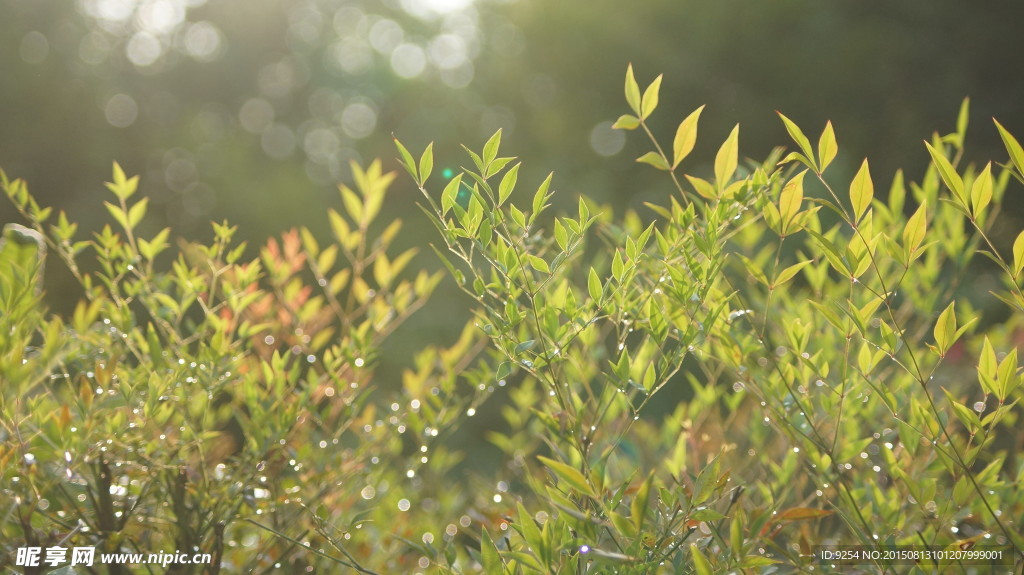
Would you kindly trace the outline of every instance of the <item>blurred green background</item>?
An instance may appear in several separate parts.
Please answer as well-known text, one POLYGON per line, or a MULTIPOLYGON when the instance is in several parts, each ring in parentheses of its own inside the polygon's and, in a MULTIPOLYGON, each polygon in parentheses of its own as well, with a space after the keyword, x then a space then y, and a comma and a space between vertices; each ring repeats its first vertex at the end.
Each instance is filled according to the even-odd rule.
MULTIPOLYGON (((967 144, 972 159, 1006 159, 988 117, 996 116, 1012 133, 1024 134, 1024 37, 1020 33, 1024 3, 1008 0, 974 3, 948 0, 856 1, 651 0, 629 3, 595 0, 0 0, 0 163, 10 176, 25 178, 40 201, 69 211, 87 232, 107 217, 100 205, 113 159, 142 177, 142 191, 152 199, 147 224, 154 230, 170 224, 180 238, 207 239, 212 218, 240 224, 242 237, 260 243, 269 236, 303 224, 327 238, 326 206, 339 206, 335 183, 348 180, 348 161, 382 157, 396 170, 392 133, 417 153, 431 140, 440 166, 457 168, 465 159, 458 144, 478 148, 495 129, 504 128, 504 150, 527 161, 519 181, 534 185, 552 169, 560 200, 569 205, 582 193, 621 209, 670 193, 669 182, 652 170, 636 169, 633 159, 647 149, 639 134, 611 131, 610 124, 627 109, 621 92, 624 69, 632 61, 642 85, 664 72, 661 107, 652 122, 659 137, 670 138, 680 118, 706 103, 697 150, 683 169, 701 174, 734 123, 741 122, 741 154, 757 159, 788 140, 773 111, 780 109, 814 135, 831 118, 841 146, 834 177, 850 176, 865 155, 881 190, 901 165, 914 180, 927 164, 922 142, 935 130, 952 131, 960 100, 971 96, 973 125, 967 144)), ((425 341, 449 341, 457 337, 467 300, 446 290, 397 337, 382 374, 394 378, 410 351, 425 341)), ((406 220, 405 245, 421 243, 434 232, 415 208, 417 194, 409 180, 397 180, 385 216, 406 220)), ((54 271, 48 279, 52 307, 69 306, 64 277, 54 271)), ((427 249, 417 265, 440 267, 427 249)), ((0 221, 16 219, 9 205, 1 205, 0 221)))

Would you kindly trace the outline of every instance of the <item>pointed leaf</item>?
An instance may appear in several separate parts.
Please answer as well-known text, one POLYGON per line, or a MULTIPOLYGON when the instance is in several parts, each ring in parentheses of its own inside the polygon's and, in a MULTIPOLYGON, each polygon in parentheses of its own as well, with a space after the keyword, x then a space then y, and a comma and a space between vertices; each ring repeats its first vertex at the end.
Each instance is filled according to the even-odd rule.
POLYGON ((659 75, 655 79, 647 88, 643 95, 641 103, 641 119, 645 119, 649 117, 652 112, 656 109, 659 102, 659 93, 663 75, 659 75))
POLYGON ((432 152, 433 142, 430 142, 421 156, 419 163, 419 182, 421 185, 426 182, 431 174, 433 167, 433 154, 432 152))
POLYGON ((648 164, 658 169, 668 171, 670 168, 663 158, 655 152, 648 152, 635 161, 648 164))
POLYGON ((499 150, 502 133, 502 129, 498 129, 486 143, 484 147, 482 159, 485 167, 490 165, 495 159, 499 150))
POLYGON ((672 169, 676 168, 690 153, 694 148, 696 141, 698 129, 698 123, 700 115, 705 107, 703 104, 693 112, 679 124, 673 143, 673 158, 672 169))
POLYGON ((505 173, 499 185, 498 204, 499 208, 504 203, 511 194, 517 181, 519 168, 521 164, 518 163, 505 173))
POLYGON ((780 195, 779 206, 779 210, 782 222, 783 235, 787 235, 793 230, 792 225, 800 210, 803 199, 803 180, 807 172, 805 169, 786 183, 780 195))
POLYGON ((814 260, 806 260, 790 266, 781 271, 771 287, 776 288, 788 282, 802 269, 814 260))
POLYGON ((588 276, 588 292, 591 298, 596 302, 600 302, 603 295, 603 288, 601 280, 594 268, 590 268, 588 276))
POLYGON ((853 180, 850 187, 850 197, 853 210, 853 221, 854 225, 860 222, 861 218, 870 206, 874 196, 874 190, 869 168, 868 160, 865 159, 853 180))
POLYGON ((400 161, 403 166, 409 173, 417 184, 421 184, 422 183, 418 175, 416 164, 411 154, 403 144, 396 138, 392 136, 400 155, 400 161))
POLYGON ((633 130, 640 126, 640 120, 635 116, 627 114, 619 117, 611 128, 616 129, 633 130))
POLYGON ((691 557, 695 571, 699 575, 713 575, 712 565, 695 544, 690 544, 691 557))
POLYGON ((993 120, 999 132, 1004 145, 1008 152, 1011 161, 1020 175, 1024 176, 1024 149, 1015 137, 1009 132, 997 121, 993 117, 993 120))
POLYGON ((939 355, 944 357, 946 353, 955 341, 955 336, 957 329, 957 325, 955 313, 955 301, 952 301, 940 315, 933 330, 934 336, 939 353, 939 355))
POLYGON ((128 216, 128 227, 134 229, 144 216, 145 215, 148 203, 148 197, 144 197, 129 209, 128 216))
POLYGON ((564 463, 541 456, 537 458, 547 467, 551 470, 554 475, 581 493, 596 498, 595 494, 586 479, 580 471, 571 466, 564 463))
POLYGON ((964 207, 968 205, 967 199, 965 193, 963 181, 961 177, 946 157, 927 142, 924 142, 942 179, 945 184, 964 207))
POLYGON ((804 155, 811 165, 810 167, 817 172, 821 172, 814 163, 813 158, 813 151, 808 139, 799 127, 781 112, 776 112, 782 120, 790 136, 798 146, 803 155, 804 155))
POLYGON ((719 188, 724 188, 727 184, 734 174, 738 164, 738 142, 739 124, 736 124, 728 137, 719 150, 716 156, 714 167, 716 178, 716 182, 719 188))
POLYGON ((1015 278, 1019 276, 1024 268, 1024 230, 1017 237, 1012 248, 1013 254, 1013 270, 1015 278))
POLYGON ((984 210, 989 204, 993 195, 993 180, 991 172, 991 161, 975 179, 972 186, 971 195, 972 213, 975 218, 980 217, 984 210))
POLYGON ((907 255, 912 259, 925 237, 927 229, 927 202, 923 201, 916 212, 912 215, 903 231, 902 237, 904 246, 907 251, 907 255))
POLYGON ((836 156, 838 149, 833 127, 829 120, 818 142, 818 160, 821 172, 824 172, 836 156))
POLYGON ((632 64, 628 64, 625 82, 625 96, 628 104, 635 114, 641 115, 641 99, 640 90, 634 75, 632 64))

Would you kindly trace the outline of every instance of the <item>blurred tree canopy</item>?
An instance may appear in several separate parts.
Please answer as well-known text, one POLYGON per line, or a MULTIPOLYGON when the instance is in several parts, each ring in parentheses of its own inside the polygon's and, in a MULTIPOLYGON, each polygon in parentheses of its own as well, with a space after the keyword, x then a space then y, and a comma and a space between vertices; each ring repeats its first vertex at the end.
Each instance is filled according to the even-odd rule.
MULTIPOLYGON (((434 140, 440 160, 462 161, 459 143, 476 146, 500 126, 508 146, 538 171, 556 170, 555 184, 567 202, 583 191, 602 201, 638 207, 653 194, 667 193, 659 179, 638 179, 631 165, 639 145, 609 126, 622 111, 622 70, 632 61, 642 82, 664 72, 664 92, 687 96, 662 104, 665 130, 700 104, 709 104, 691 169, 700 173, 734 123, 741 122, 741 153, 758 158, 786 139, 771 111, 780 110, 809 129, 831 119, 844 145, 837 168, 852 171, 866 155, 882 182, 900 165, 914 178, 928 160, 921 142, 936 128, 951 127, 961 98, 971 96, 974 117, 998 116, 1012 132, 1024 130, 1024 54, 1016 27, 1024 13, 1024 3, 1001 0, 980 5, 953 1, 771 2, 651 0, 626 6, 609 0, 363 0, 0 0, 0 162, 11 175, 26 178, 43 201, 75 212, 85 225, 105 214, 94 208, 112 159, 142 175, 143 192, 152 197, 150 226, 173 225, 182 236, 210 235, 208 220, 228 218, 254 240, 308 222, 311 208, 336 201, 334 183, 348 178, 348 163, 383 156, 394 169, 392 133, 416 148, 434 140)), ((970 134, 972 151, 984 157, 1001 155, 995 131, 979 128, 970 134)), ((409 201, 391 208, 410 225, 427 227, 409 201)))

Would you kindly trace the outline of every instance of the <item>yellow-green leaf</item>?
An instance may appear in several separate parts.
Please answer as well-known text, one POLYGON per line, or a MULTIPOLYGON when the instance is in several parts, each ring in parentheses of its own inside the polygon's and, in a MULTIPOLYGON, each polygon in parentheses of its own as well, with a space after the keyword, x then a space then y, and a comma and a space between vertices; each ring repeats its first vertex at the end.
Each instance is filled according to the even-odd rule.
POLYGON ((798 174, 785 184, 780 196, 779 208, 782 224, 783 235, 787 235, 792 231, 791 227, 800 210, 803 199, 803 179, 808 171, 804 170, 798 174))
POLYGON ((635 79, 632 64, 628 64, 625 82, 625 95, 627 102, 635 114, 641 115, 641 97, 639 87, 635 79))
POLYGON ((1010 160, 1020 174, 1024 177, 1024 150, 1018 140, 997 121, 993 117, 993 120, 998 130, 1006 148, 1009 154, 1010 160))
POLYGON ((516 184, 519 170, 521 163, 518 163, 509 170, 504 175, 499 185, 499 193, 498 206, 501 206, 505 202, 512 192, 516 184))
POLYGON ((691 556, 694 568, 698 575, 712 575, 713 572, 711 564, 695 544, 690 545, 691 556))
POLYGON ((944 356, 953 343, 957 329, 955 311, 955 300, 941 313, 934 328, 933 333, 940 356, 944 356))
POLYGON ((586 479, 580 471, 569 465, 558 461, 541 456, 537 458, 547 467, 551 470, 554 475, 571 486, 582 494, 597 498, 586 479))
POLYGON ((699 117, 705 107, 703 104, 682 121, 678 127, 673 143, 673 170, 693 149, 696 142, 699 117))
POLYGON ((779 273, 772 286, 773 288, 777 288, 791 280, 798 272, 814 260, 806 260, 790 266, 786 268, 779 273))
POLYGON ((588 276, 588 292, 590 296, 595 302, 599 302, 602 298, 603 292, 603 287, 600 278, 594 268, 590 268, 588 276))
POLYGON ((782 113, 777 111, 776 113, 780 116, 790 136, 798 146, 800 150, 809 162, 815 171, 819 171, 814 163, 813 151, 809 141, 802 131, 798 126, 782 113))
POLYGON ((641 102, 641 111, 640 115, 641 119, 646 119, 656 109, 659 102, 659 93, 663 75, 659 75, 655 79, 647 88, 644 93, 641 102))
POLYGON ((850 187, 850 197, 853 210, 853 219, 855 225, 859 223, 862 217, 871 204, 874 194, 874 190, 869 168, 868 160, 865 159, 853 180, 850 187))
POLYGON ((655 152, 649 152, 636 159, 637 162, 648 164, 658 169, 667 171, 671 169, 662 156, 655 152))
POLYGON ((617 129, 632 130, 636 128, 640 125, 640 120, 635 116, 628 114, 620 116, 612 126, 613 129, 617 129))
POLYGON ((946 157, 927 142, 924 142, 943 181, 959 201, 964 208, 968 207, 968 203, 965 194, 963 181, 961 177, 946 157))
POLYGON ((918 209, 909 219, 906 226, 903 231, 902 237, 904 247, 907 251, 908 261, 913 258, 925 237, 927 229, 927 202, 923 200, 918 209))
POLYGON ((724 189, 734 174, 738 164, 738 142, 739 124, 736 125, 717 153, 714 166, 717 186, 722 189, 724 189))
POLYGON ((418 184, 423 184, 419 177, 417 168, 414 160, 411 154, 408 150, 398 139, 393 136, 393 140, 400 155, 400 161, 404 167, 418 184))
POLYGON ((419 182, 421 185, 426 182, 432 172, 433 164, 433 154, 432 152, 433 142, 430 142, 421 156, 419 163, 419 182))
POLYGON ((148 197, 144 197, 129 209, 127 221, 128 221, 128 227, 134 229, 142 219, 146 213, 148 202, 148 197))
POLYGON ((818 160, 821 172, 824 172, 836 156, 838 149, 833 127, 829 120, 818 142, 818 160))
POLYGON ((1017 237, 1013 246, 1013 269, 1015 278, 1019 276, 1024 268, 1024 230, 1017 237))
POLYGON ((993 180, 991 172, 991 162, 989 162, 982 171, 975 179, 973 183, 971 193, 972 215, 976 218, 980 217, 984 210, 989 204, 993 195, 993 180))

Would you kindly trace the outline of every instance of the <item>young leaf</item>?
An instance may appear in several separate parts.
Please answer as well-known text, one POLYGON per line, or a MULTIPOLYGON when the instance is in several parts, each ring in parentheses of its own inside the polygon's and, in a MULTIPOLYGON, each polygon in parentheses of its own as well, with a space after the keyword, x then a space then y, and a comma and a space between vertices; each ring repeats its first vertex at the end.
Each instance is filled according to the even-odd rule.
POLYGON ((934 328, 933 332, 940 357, 944 357, 947 352, 954 341, 954 337, 957 330, 955 311, 955 300, 941 313, 934 328))
POLYGON ((780 272, 771 287, 773 288, 777 288, 791 280, 799 271, 812 262, 812 260, 806 260, 790 266, 780 272))
POLYGON ((810 163, 810 167, 817 172, 821 171, 815 166, 813 152, 809 141, 800 128, 786 116, 777 110, 776 112, 782 120, 790 136, 798 146, 802 153, 810 163))
POLYGON ((600 278, 594 268, 590 268, 588 276, 588 292, 592 300, 599 303, 602 298, 603 292, 603 287, 600 278))
POLYGON ((648 164, 658 169, 668 171, 670 168, 663 158, 655 152, 648 152, 635 161, 648 164))
POLYGON ((490 165, 495 159, 499 150, 501 137, 502 133, 502 129, 499 128, 486 143, 484 147, 482 160, 485 167, 490 165))
POLYGON ((982 171, 975 179, 972 186, 971 194, 972 214, 976 219, 981 216, 984 210, 989 204, 993 195, 993 181, 991 171, 991 162, 989 162, 982 171))
POLYGON ((836 156, 838 149, 833 127, 829 120, 819 139, 818 146, 818 160, 821 172, 824 172, 836 156))
POLYGON ((1019 174, 1024 175, 1024 150, 1018 140, 997 121, 993 118, 995 124, 1007 150, 1012 163, 1016 168, 1019 174))
POLYGON ((635 114, 641 115, 641 97, 639 87, 635 79, 632 64, 628 64, 625 82, 625 96, 628 104, 635 114))
POLYGON ((850 187, 850 194, 851 204, 853 208, 853 223, 856 227, 864 214, 870 206, 874 195, 874 190, 869 168, 868 160, 865 159, 853 180, 850 187))
POLYGON ((1013 254, 1013 267, 1014 277, 1017 278, 1024 269, 1024 230, 1017 237, 1012 248, 1013 254))
POLYGON ((780 195, 779 206, 779 210, 781 218, 783 235, 787 235, 794 230, 793 223, 799 212, 803 199, 803 180, 807 172, 805 169, 786 183, 780 195))
POLYGON ((420 180, 415 162, 411 154, 403 144, 396 138, 392 136, 400 155, 400 162, 406 170, 412 177, 416 183, 421 185, 422 181, 420 180))
POLYGON ((597 498, 586 479, 580 471, 571 466, 564 463, 541 456, 537 457, 544 465, 550 469, 555 476, 567 483, 582 494, 597 498))
POLYGON ((553 173, 549 173, 537 190, 532 201, 532 213, 530 219, 531 223, 544 208, 548 195, 548 191, 553 177, 553 173))
POLYGON ((635 116, 627 114, 625 115, 621 115, 612 126, 613 129, 633 130, 640 126, 640 120, 635 116))
POLYGON ((499 185, 499 194, 498 205, 499 207, 505 202, 512 192, 517 181, 519 168, 521 164, 518 163, 505 173, 499 185))
POLYGON ((451 179, 445 187, 442 193, 441 200, 442 215, 446 215, 456 203, 459 190, 461 185, 462 173, 458 173, 455 177, 451 179))
POLYGON ((700 550, 695 544, 690 544, 691 557, 693 562, 693 566, 697 575, 712 575, 713 571, 710 563, 700 550))
POLYGON ((504 573, 504 566, 496 546, 484 527, 481 534, 481 562, 484 573, 500 575, 504 573))
POLYGON ((963 181, 961 177, 946 157, 927 142, 924 142, 943 181, 952 192, 961 205, 966 208, 968 204, 965 194, 963 181))
POLYGON ((128 227, 134 229, 145 215, 148 203, 148 197, 144 197, 129 209, 127 219, 128 227))
POLYGON ((738 142, 739 124, 737 124, 719 150, 716 156, 714 167, 715 174, 718 187, 724 189, 728 182, 734 174, 738 164, 738 142))
POLYGON ((684 158, 688 156, 695 146, 697 135, 699 117, 705 107, 703 104, 681 122, 677 129, 673 144, 673 158, 672 169, 676 168, 684 158))
POLYGON ((903 231, 902 237, 904 246, 908 259, 906 263, 913 259, 918 249, 925 237, 927 229, 927 202, 923 200, 917 211, 912 215, 903 231))
POLYGON ((649 117, 651 113, 655 110, 659 102, 659 93, 663 75, 659 75, 655 79, 644 92, 641 102, 641 111, 640 115, 641 119, 645 119, 649 117))
POLYGON ((432 152, 433 142, 430 142, 421 156, 419 163, 419 178, 418 183, 421 185, 425 183, 431 174, 433 166, 433 154, 432 152))

